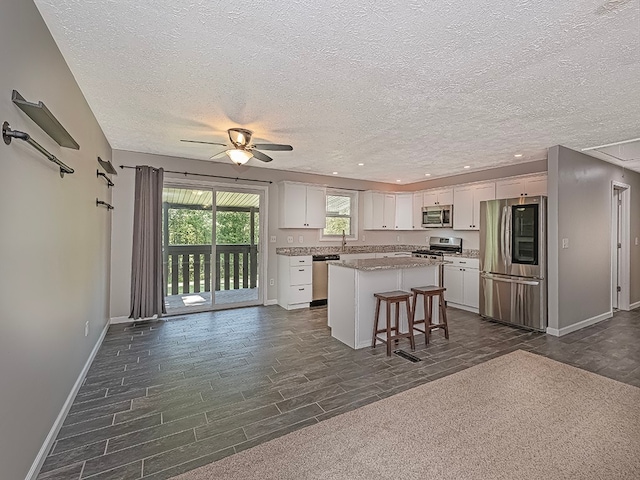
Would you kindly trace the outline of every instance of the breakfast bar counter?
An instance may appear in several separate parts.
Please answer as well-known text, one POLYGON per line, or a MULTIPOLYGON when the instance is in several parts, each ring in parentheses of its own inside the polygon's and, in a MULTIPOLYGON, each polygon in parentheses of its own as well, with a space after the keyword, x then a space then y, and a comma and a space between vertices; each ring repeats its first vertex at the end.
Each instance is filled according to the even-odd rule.
MULTIPOLYGON (((444 261, 421 258, 401 258, 360 259, 329 262, 328 301, 328 322, 332 336, 354 349, 371 346, 375 308, 374 293, 401 290, 410 292, 412 287, 418 287, 428 285, 441 285, 444 261)), ((408 331, 408 319, 402 308, 400 325, 403 332, 408 331)), ((424 318, 422 302, 418 302, 416 318, 424 318)), ((381 312, 380 325, 384 324, 386 312, 381 312)), ((438 312, 434 308, 433 321, 438 322, 438 312)))

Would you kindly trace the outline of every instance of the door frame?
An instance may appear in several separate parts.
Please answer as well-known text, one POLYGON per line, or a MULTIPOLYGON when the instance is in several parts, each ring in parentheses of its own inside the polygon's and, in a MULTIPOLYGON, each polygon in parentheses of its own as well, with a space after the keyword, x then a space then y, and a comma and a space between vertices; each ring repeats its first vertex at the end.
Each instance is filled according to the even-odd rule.
MULTIPOLYGON (((262 240, 259 244, 259 252, 260 263, 258 271, 262 282, 258 284, 259 293, 256 305, 266 305, 268 284, 267 280, 268 258, 268 186, 247 184, 229 183, 201 180, 195 180, 180 178, 165 177, 163 188, 205 188, 214 190, 215 195, 215 190, 235 192, 260 193, 260 203, 259 210, 260 214, 259 231, 259 236, 262 240)), ((215 305, 215 289, 212 289, 212 302, 210 306, 192 308, 187 311, 181 310, 174 315, 183 315, 189 313, 195 313, 228 309, 250 306, 242 303, 215 305)), ((214 195, 212 209, 214 223, 216 210, 215 199, 214 195)), ((212 230, 215 239, 215 224, 212 224, 212 230)), ((211 245, 214 254, 216 245, 211 245)), ((215 264, 212 262, 211 268, 215 269, 215 264)), ((213 280, 213 271, 211 277, 213 280)))
POLYGON ((630 192, 630 185, 616 181, 612 181, 611 190, 611 224, 610 228, 611 234, 611 272, 610 276, 611 284, 611 305, 613 310, 615 302, 614 298, 617 296, 618 300, 617 310, 630 310, 630 192), (618 206, 616 200, 616 192, 619 192, 621 198, 620 211, 620 223, 618 226, 618 206), (618 276, 620 280, 619 286, 622 288, 618 297, 616 289, 618 282, 616 275, 619 266, 618 276), (620 231, 621 247, 618 252, 617 244, 618 242, 618 227, 620 231))

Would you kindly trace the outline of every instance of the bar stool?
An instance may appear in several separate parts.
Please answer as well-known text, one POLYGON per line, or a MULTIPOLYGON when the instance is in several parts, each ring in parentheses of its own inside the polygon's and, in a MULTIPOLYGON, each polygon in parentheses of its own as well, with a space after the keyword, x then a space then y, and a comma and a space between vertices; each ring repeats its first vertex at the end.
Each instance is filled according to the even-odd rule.
POLYGON ((413 298, 413 311, 415 316, 417 300, 418 295, 423 295, 423 301, 425 318, 419 320, 413 319, 414 329, 425 334, 425 345, 428 345, 431 331, 437 329, 443 329, 445 333, 445 338, 449 340, 449 335, 446 312, 446 306, 444 298, 444 293, 447 288, 433 285, 418 287, 412 288, 413 298), (432 321, 433 299, 435 296, 439 297, 438 302, 441 315, 440 323, 434 325, 432 321), (418 329, 415 324, 425 323, 424 330, 418 329))
POLYGON ((409 338, 412 351, 415 350, 415 341, 413 331, 413 315, 410 304, 411 293, 403 291, 391 291, 382 293, 375 293, 376 303, 375 317, 373 329, 372 347, 375 348, 377 340, 386 343, 386 350, 387 356, 391 356, 391 343, 402 338, 409 338), (409 329, 408 333, 399 333, 399 320, 400 306, 403 301, 406 307, 409 329), (386 301, 386 328, 378 329, 381 302, 386 301), (395 304, 395 326, 392 326, 391 319, 391 305, 395 304), (382 338, 378 337, 378 333, 386 333, 386 340, 382 338))

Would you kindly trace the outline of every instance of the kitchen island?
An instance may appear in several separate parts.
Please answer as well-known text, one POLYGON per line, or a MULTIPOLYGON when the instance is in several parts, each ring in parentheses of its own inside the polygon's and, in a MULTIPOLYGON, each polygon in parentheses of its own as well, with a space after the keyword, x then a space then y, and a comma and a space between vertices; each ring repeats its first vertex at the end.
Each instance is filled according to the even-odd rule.
MULTIPOLYGON (((354 349, 371 346, 375 309, 374 293, 398 290, 410 292, 411 288, 429 285, 440 285, 442 281, 442 271, 443 261, 423 258, 378 258, 329 262, 328 297, 328 325, 331 329, 332 336, 354 349)), ((404 307, 401 310, 400 330, 404 332, 408 331, 408 322, 404 307)), ((417 306, 416 318, 425 318, 421 300, 417 306)), ((384 307, 380 313, 380 325, 384 324, 386 313, 384 307)), ((438 323, 438 314, 434 307, 433 323, 438 323)), ((408 347, 400 342, 400 348, 408 347)))

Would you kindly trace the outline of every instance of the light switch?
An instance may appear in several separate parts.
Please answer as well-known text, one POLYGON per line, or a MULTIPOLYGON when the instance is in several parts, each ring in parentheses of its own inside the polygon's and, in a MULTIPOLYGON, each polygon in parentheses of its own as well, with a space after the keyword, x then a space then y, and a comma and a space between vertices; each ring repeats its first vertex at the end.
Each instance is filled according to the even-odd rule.
POLYGON ((287 243, 292 244, 294 241, 294 237, 292 236, 287 236, 287 243))
POLYGON ((639 241, 638 237, 635 237, 635 244, 636 246, 639 245, 639 241))
POLYGON ((277 239, 276 235, 271 235, 270 238, 270 243, 276 243, 277 239))
POLYGON ((366 239, 365 235, 363 233, 362 238, 363 243, 366 239))
POLYGON ((564 249, 568 249, 569 247, 569 239, 567 238, 563 238, 562 241, 562 248, 564 249))
POLYGON ((298 240, 299 243, 304 243, 304 239, 303 235, 299 235, 298 240))

